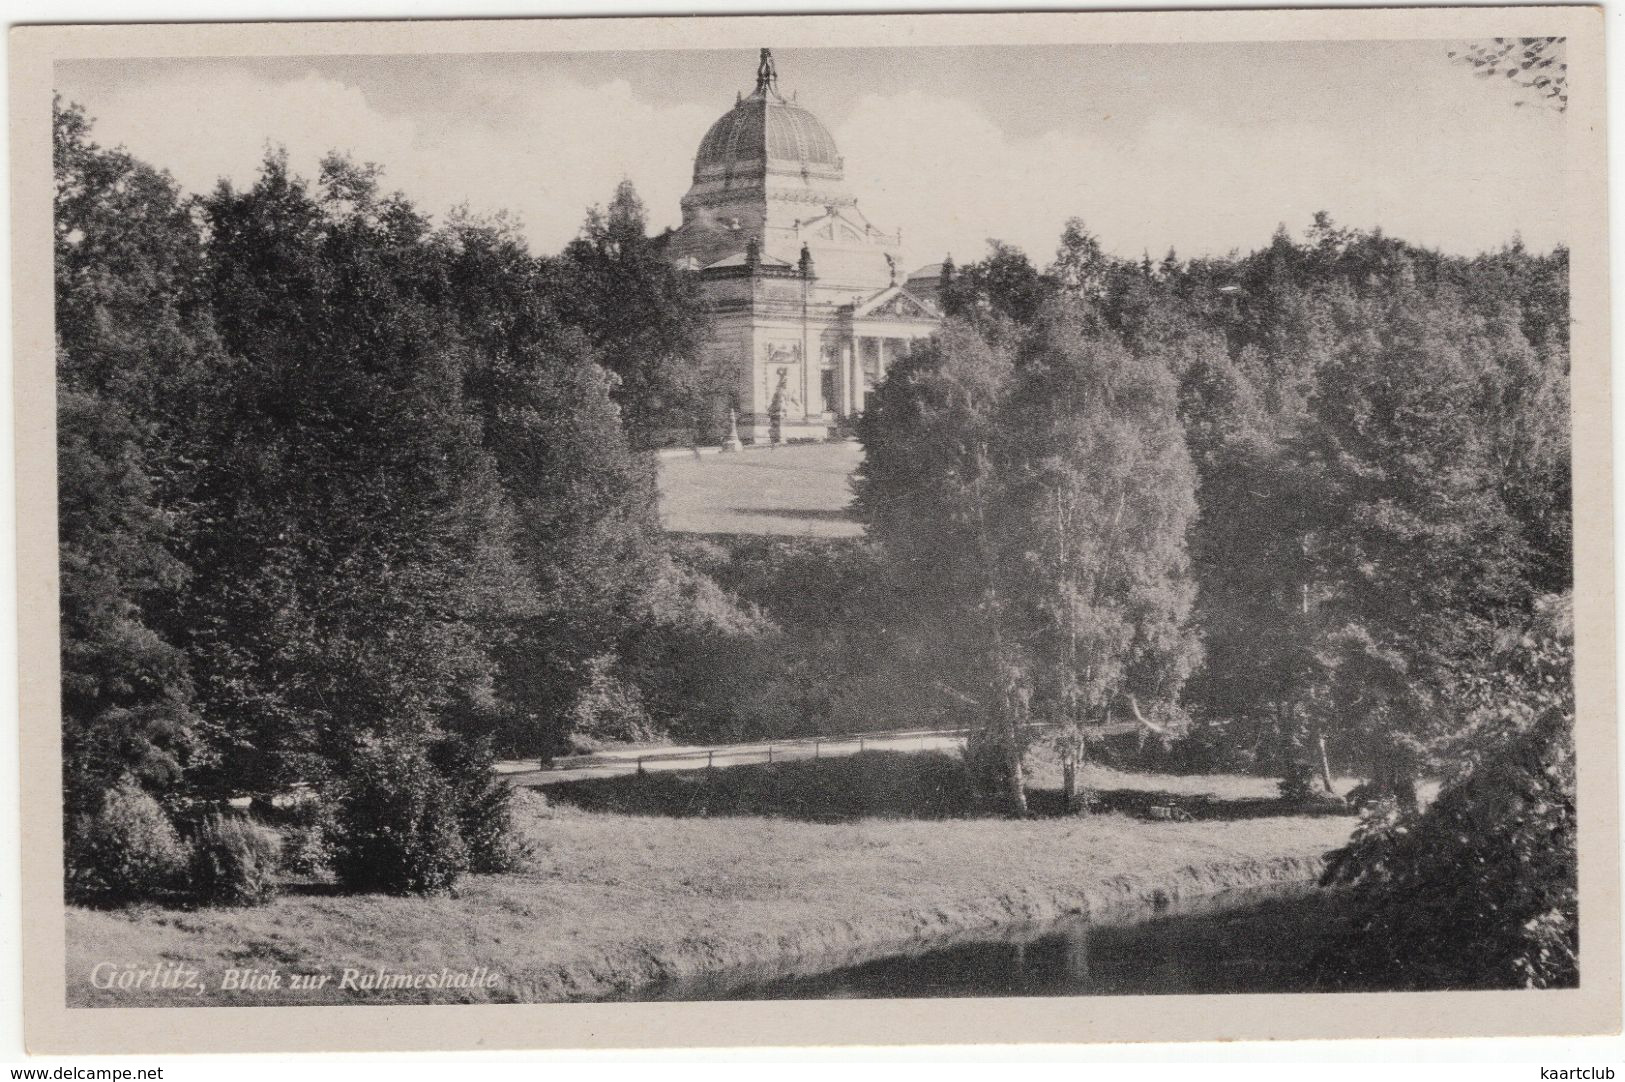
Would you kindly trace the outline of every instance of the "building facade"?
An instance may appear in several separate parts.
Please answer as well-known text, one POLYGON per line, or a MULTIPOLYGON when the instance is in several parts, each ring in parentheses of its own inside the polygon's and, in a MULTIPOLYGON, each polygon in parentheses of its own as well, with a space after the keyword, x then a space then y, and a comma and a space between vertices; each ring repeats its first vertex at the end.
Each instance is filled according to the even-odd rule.
POLYGON ((682 200, 682 224, 669 238, 667 252, 675 263, 696 271, 713 315, 713 335, 704 362, 727 389, 720 409, 734 408, 743 440, 826 438, 863 411, 865 399, 893 361, 935 330, 940 321, 930 267, 906 276, 900 269, 901 236, 870 223, 845 185, 843 162, 827 129, 805 108, 781 95, 772 54, 763 48, 754 90, 711 126, 696 154, 692 186, 682 200))

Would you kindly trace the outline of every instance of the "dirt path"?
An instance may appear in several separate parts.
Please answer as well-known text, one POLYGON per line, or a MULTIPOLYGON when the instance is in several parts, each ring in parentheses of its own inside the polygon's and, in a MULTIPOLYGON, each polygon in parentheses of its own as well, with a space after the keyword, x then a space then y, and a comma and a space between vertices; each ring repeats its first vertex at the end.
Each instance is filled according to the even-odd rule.
POLYGON ((513 784, 528 787, 539 787, 577 780, 625 775, 645 771, 691 770, 711 765, 720 767, 813 758, 850 756, 868 750, 903 752, 939 751, 957 752, 965 740, 959 731, 882 734, 713 746, 673 746, 613 749, 585 756, 557 760, 554 769, 540 769, 536 760, 512 760, 499 762, 495 768, 513 784))

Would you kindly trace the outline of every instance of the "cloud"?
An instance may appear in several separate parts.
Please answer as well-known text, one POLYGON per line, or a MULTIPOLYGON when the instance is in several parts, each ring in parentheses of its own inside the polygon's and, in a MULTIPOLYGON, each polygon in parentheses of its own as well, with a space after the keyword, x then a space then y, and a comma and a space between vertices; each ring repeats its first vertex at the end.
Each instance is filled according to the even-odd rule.
POLYGON ((181 184, 192 191, 208 192, 221 177, 239 186, 251 183, 269 146, 285 146, 296 169, 309 176, 324 153, 334 149, 386 165, 412 158, 416 142, 415 125, 408 119, 385 116, 372 109, 360 90, 313 74, 292 81, 274 83, 247 73, 211 69, 205 80, 191 73, 173 73, 82 102, 95 119, 94 136, 104 144, 123 144, 137 157, 172 173, 181 184))
POLYGON ((170 74, 109 93, 74 94, 96 119, 95 138, 108 145, 123 144, 137 157, 168 170, 190 191, 208 192, 222 176, 238 186, 251 184, 268 146, 285 146, 294 170, 310 178, 323 154, 335 149, 384 166, 387 186, 404 191, 425 212, 438 215, 463 202, 479 213, 506 210, 520 214, 537 252, 555 251, 577 233, 588 205, 606 203, 623 176, 633 178, 657 226, 676 222, 680 197, 687 188, 694 150, 712 117, 710 110, 688 105, 658 105, 639 100, 624 80, 591 85, 556 79, 514 83, 456 107, 412 117, 381 112, 356 87, 313 73, 291 81, 214 69, 170 74))
MULTIPOLYGON (((1468 84, 1449 83, 1449 103, 1397 89, 1354 121, 1313 117, 1254 121, 1243 110, 1217 124, 1168 105, 1131 123, 1066 111, 1066 103, 1050 103, 1050 127, 1014 136, 975 101, 912 92, 861 96, 833 127, 852 191, 876 226, 902 229, 907 258, 917 266, 951 253, 961 262, 980 257, 990 236, 1018 244, 1041 264, 1049 260, 1065 219, 1079 215, 1117 255, 1158 257, 1172 245, 1186 256, 1262 246, 1279 222, 1298 232, 1322 208, 1344 224, 1383 229, 1416 242, 1462 252, 1497 246, 1517 228, 1535 248, 1560 240, 1562 128, 1468 84)), ((334 148, 385 166, 387 181, 436 216, 463 202, 480 213, 507 209, 521 216, 535 251, 553 252, 577 233, 587 206, 607 201, 622 176, 634 180, 656 228, 676 224, 696 145, 718 112, 715 104, 648 100, 622 78, 591 83, 551 73, 514 74, 505 85, 468 76, 427 107, 383 109, 357 86, 315 71, 290 80, 215 64, 145 76, 117 87, 68 91, 97 117, 96 137, 169 170, 192 191, 207 191, 219 177, 250 184, 267 145, 285 144, 295 169, 309 177, 322 154, 334 148)))
MULTIPOLYGON (((1354 134, 1310 121, 1216 125, 1166 113, 1154 114, 1129 130, 1052 130, 1014 139, 974 103, 910 93, 863 97, 835 133, 851 184, 866 214, 882 228, 901 227, 911 261, 931 262, 950 252, 961 262, 982 256, 988 237, 1015 243, 1042 265, 1050 259, 1066 218, 1077 215, 1118 255, 1160 257, 1171 245, 1187 256, 1263 246, 1278 223, 1300 232, 1318 209, 1329 209, 1337 220, 1462 252, 1497 246, 1521 228, 1529 242, 1543 247, 1560 239, 1560 205, 1552 163, 1562 152, 1548 125, 1525 125, 1499 112, 1493 119, 1525 143, 1512 155, 1507 140, 1485 140, 1475 124, 1375 126, 1354 134)), ((1505 103, 1487 99, 1488 108, 1505 111, 1505 103)))
POLYGON ((700 106, 654 104, 640 100, 624 80, 592 86, 556 79, 514 85, 492 100, 488 120, 472 123, 450 123, 436 128, 434 154, 418 156, 419 188, 428 194, 430 206, 447 206, 465 200, 478 209, 506 208, 521 214, 536 250, 554 251, 577 233, 587 206, 606 203, 623 176, 634 181, 656 228, 677 222, 679 199, 688 187, 694 151, 714 115, 700 106))

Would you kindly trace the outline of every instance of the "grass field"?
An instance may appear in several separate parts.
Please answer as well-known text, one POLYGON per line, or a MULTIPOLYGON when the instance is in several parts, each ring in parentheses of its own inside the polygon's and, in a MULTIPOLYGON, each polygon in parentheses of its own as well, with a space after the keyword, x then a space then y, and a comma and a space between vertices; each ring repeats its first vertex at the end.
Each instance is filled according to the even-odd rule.
POLYGON ((852 495, 848 479, 861 460, 861 447, 854 441, 840 443, 787 445, 774 448, 749 448, 740 453, 663 458, 659 466, 663 521, 668 531, 688 533, 767 534, 825 537, 860 536, 863 528, 847 513, 852 495))
MULTIPOLYGON (((811 966, 880 953, 926 937, 1284 879, 1313 876, 1323 853, 1346 839, 1352 819, 1265 814, 1274 786, 1266 779, 1198 776, 1174 779, 1091 769, 1082 780, 1108 797, 1113 792, 1209 794, 1216 814, 1194 822, 1150 822, 1125 814, 1028 819, 834 817, 826 822, 779 815, 682 814, 653 801, 624 803, 665 814, 611 813, 534 800, 524 812, 535 863, 521 874, 468 877, 453 896, 402 898, 343 894, 315 885, 256 909, 185 909, 148 906, 122 911, 68 910, 66 975, 70 1005, 99 1006, 280 1004, 569 1000, 623 993, 649 981, 742 965, 811 966), (499 976, 496 988, 468 990, 360 992, 338 987, 344 969, 416 973, 470 970, 483 965, 499 976), (175 962, 200 969, 202 994, 171 990, 115 991, 92 988, 89 974, 101 962, 142 966, 175 962), (331 976, 324 989, 229 992, 220 988, 230 969, 331 976)), ((775 767, 756 767, 740 785, 759 801, 775 767)), ((874 772, 883 752, 820 764, 874 772)), ((908 812, 891 785, 889 810, 908 812)), ((927 787, 934 772, 924 767, 916 775, 927 787)))

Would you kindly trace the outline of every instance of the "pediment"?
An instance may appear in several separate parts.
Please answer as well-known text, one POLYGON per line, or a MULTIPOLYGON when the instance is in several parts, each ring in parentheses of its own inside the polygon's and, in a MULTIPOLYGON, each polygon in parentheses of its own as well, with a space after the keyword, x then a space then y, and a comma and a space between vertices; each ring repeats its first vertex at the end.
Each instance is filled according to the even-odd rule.
POLYGON ((896 285, 884 290, 854 308, 853 318, 878 317, 931 320, 940 319, 940 313, 927 301, 911 293, 904 286, 896 285))

